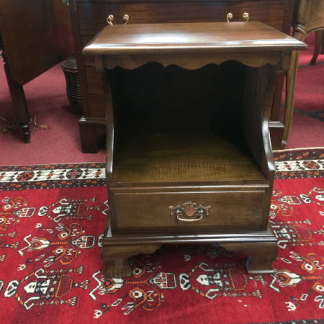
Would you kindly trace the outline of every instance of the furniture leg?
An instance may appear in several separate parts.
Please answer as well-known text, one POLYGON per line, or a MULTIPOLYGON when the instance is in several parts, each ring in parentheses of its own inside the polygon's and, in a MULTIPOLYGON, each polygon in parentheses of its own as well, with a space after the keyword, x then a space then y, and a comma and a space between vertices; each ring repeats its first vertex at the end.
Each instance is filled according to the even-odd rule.
POLYGON ((156 244, 153 245, 104 245, 102 252, 102 258, 105 265, 105 270, 104 274, 105 278, 123 278, 130 277, 132 272, 131 268, 128 263, 128 258, 140 254, 152 254, 162 245, 156 244))
POLYGON ((287 72, 286 83, 286 93, 285 108, 284 127, 285 125, 282 143, 282 148, 285 148, 287 143, 288 138, 292 123, 294 108, 294 98, 296 82, 299 55, 299 51, 293 51, 292 54, 290 67, 287 72))
POLYGON ((312 58, 310 62, 311 65, 314 65, 316 62, 317 58, 321 51, 322 41, 322 37, 323 31, 321 30, 317 30, 319 31, 315 31, 315 44, 314 53, 312 58))
POLYGON ((283 123, 279 121, 275 121, 271 120, 270 122, 269 120, 269 126, 271 141, 273 150, 281 150, 282 146, 282 141, 284 128, 284 124, 283 123))
POLYGON ((243 251, 249 254, 246 264, 247 272, 252 275, 257 274, 275 273, 272 266, 273 261, 277 258, 278 250, 277 244, 274 240, 273 242, 246 243, 232 244, 221 244, 221 246, 229 250, 239 251, 243 251))
POLYGON ((282 138, 284 129, 284 125, 281 121, 281 116, 280 118, 281 112, 282 90, 284 86, 285 72, 277 74, 275 85, 271 113, 271 115, 269 118, 269 128, 271 137, 272 149, 275 150, 280 150, 282 146, 282 138))
POLYGON ((4 67, 6 75, 8 85, 14 109, 16 121, 18 122, 20 130, 22 134, 24 142, 29 143, 30 141, 30 128, 29 130, 30 122, 30 116, 24 93, 23 86, 21 85, 12 78, 11 72, 7 62, 6 63, 6 58, 5 54, 3 55, 5 63, 4 67))
POLYGON ((98 151, 97 139, 96 126, 88 123, 85 120, 83 116, 79 121, 79 129, 81 142, 82 150, 83 153, 97 153, 98 151))

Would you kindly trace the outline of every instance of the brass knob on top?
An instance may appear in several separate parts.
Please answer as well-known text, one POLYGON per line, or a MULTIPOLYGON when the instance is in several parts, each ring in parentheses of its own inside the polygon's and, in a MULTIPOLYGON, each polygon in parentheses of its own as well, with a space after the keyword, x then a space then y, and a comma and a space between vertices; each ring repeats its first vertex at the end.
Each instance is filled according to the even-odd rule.
POLYGON ((232 13, 228 13, 226 17, 227 22, 228 22, 233 18, 233 14, 232 13))
POLYGON ((126 22, 124 24, 126 25, 129 21, 129 15, 128 14, 124 14, 123 16, 123 20, 126 22))
POLYGON ((243 17, 247 23, 249 20, 249 13, 245 12, 243 15, 243 17))
POLYGON ((109 25, 113 25, 114 16, 111 14, 107 17, 107 22, 109 25))

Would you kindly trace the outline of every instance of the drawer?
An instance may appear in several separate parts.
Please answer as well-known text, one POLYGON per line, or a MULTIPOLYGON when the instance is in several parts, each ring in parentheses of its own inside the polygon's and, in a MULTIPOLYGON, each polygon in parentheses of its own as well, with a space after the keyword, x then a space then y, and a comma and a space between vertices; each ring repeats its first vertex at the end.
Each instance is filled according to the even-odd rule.
POLYGON ((112 214, 112 228, 118 231, 127 230, 146 230, 159 231, 164 230, 167 232, 195 232, 204 228, 215 233, 231 229, 235 230, 246 229, 261 229, 265 222, 263 214, 267 218, 268 212, 264 213, 266 191, 264 187, 259 189, 236 191, 217 191, 183 192, 118 193, 111 194, 113 210, 116 210, 112 214), (183 204, 190 202, 195 203, 196 208, 200 205, 206 207, 211 206, 204 210, 200 209, 201 212, 208 210, 208 215, 200 217, 197 213, 187 217, 186 213, 191 215, 193 211, 192 206, 183 204), (176 207, 179 206, 183 208, 182 212, 175 209, 169 209, 170 206, 176 207), (200 220, 191 221, 195 218, 200 220))
POLYGON ((278 1, 241 1, 205 2, 197 1, 188 3, 184 2, 180 2, 132 3, 77 3, 78 14, 79 18, 79 26, 81 35, 89 35, 97 33, 100 29, 107 25, 107 18, 109 14, 114 15, 114 24, 123 24, 123 15, 127 13, 130 17, 129 24, 136 23, 156 23, 181 22, 226 21, 226 16, 230 11, 234 16, 233 21, 244 21, 243 16, 243 12, 248 12, 252 21, 261 21, 277 29, 282 29, 285 8, 285 1, 278 1))

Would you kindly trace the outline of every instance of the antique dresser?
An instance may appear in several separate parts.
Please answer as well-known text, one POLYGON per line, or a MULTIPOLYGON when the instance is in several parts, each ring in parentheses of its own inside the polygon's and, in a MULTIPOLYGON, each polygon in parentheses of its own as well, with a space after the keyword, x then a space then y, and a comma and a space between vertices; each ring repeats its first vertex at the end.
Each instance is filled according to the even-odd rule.
MULTIPOLYGON (((108 24, 146 24, 192 22, 226 22, 227 13, 232 13, 232 22, 255 21, 260 21, 278 30, 289 33, 292 19, 294 0, 226 0, 197 0, 193 1, 185 0, 176 1, 168 0, 70 0, 71 16, 77 48, 77 57, 84 109, 84 115, 79 122, 81 140, 83 152, 98 152, 98 142, 104 136, 106 127, 104 100, 104 90, 100 75, 96 71, 93 55, 82 55, 82 49, 99 31, 108 24), (246 12, 248 16, 243 17, 246 12), (108 19, 109 15, 113 15, 108 19)), ((283 75, 277 74, 276 89, 273 99, 273 107, 270 113, 271 120, 270 125, 272 143, 274 148, 280 148, 284 127, 280 119, 280 108, 283 85, 283 75)))
POLYGON ((248 254, 247 270, 249 274, 273 272, 272 262, 277 256, 276 238, 267 227, 275 170, 270 139, 269 122, 277 78, 288 70, 293 51, 307 48, 304 43, 258 21, 251 21, 245 12, 245 22, 231 22, 233 14, 229 13, 225 15, 229 22, 210 22, 114 25, 110 15, 109 24, 85 47, 83 54, 94 56, 97 74, 102 75, 105 98, 104 103, 107 125, 107 156, 106 171, 110 216, 107 220, 106 235, 103 245, 103 260, 106 266, 105 277, 125 277, 131 274, 128 258, 137 254, 153 253, 163 243, 192 243, 215 242, 229 249, 243 251, 248 254))

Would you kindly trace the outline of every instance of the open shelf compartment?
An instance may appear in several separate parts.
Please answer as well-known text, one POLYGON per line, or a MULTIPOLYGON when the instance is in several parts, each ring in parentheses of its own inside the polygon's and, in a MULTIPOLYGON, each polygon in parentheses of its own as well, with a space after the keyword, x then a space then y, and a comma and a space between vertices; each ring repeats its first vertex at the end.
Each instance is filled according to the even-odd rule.
POLYGON ((122 186, 151 184, 152 185, 159 184, 160 185, 173 183, 184 184, 204 183, 211 184, 229 183, 236 184, 254 184, 269 183, 249 152, 244 147, 240 147, 231 141, 216 133, 193 133, 158 133, 148 132, 131 136, 118 147, 116 147, 116 159, 114 163, 115 167, 111 188, 122 186))

